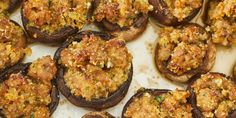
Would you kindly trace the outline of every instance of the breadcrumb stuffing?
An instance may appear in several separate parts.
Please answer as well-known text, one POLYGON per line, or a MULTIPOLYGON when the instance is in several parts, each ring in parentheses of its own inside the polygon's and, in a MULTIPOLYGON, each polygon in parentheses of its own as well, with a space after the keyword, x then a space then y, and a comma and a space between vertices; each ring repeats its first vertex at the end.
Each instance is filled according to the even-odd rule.
POLYGON ((26 75, 23 75, 22 72, 21 72, 10 74, 9 78, 1 83, 0 84, 0 97, 1 95, 0 104, 0 109, 3 114, 8 118, 24 117, 37 118, 49 118, 50 114, 50 112, 48 106, 51 102, 51 95, 50 97, 52 87, 51 82, 56 73, 56 66, 54 62, 49 55, 39 59, 33 62, 30 66, 26 75))
POLYGON ((80 96, 88 100, 103 98, 109 97, 109 94, 115 92, 122 84, 128 80, 128 73, 130 72, 132 56, 128 52, 128 50, 123 40, 114 39, 107 41, 103 40, 97 36, 92 35, 90 36, 84 36, 80 42, 74 42, 62 51, 60 55, 60 61, 63 66, 67 68, 64 77, 66 84, 71 90, 72 93, 76 96, 80 96))
POLYGON ((31 49, 25 47, 26 43, 26 38, 23 29, 19 26, 10 21, 9 19, 4 16, 1 16, 0 14, 0 70, 2 70, 6 68, 14 65, 20 61, 25 55, 25 54, 29 54, 31 53, 31 49))
POLYGON ((176 90, 177 91, 174 91, 159 95, 160 96, 155 96, 149 93, 144 93, 141 97, 137 98, 134 99, 128 107, 126 111, 125 112, 124 116, 128 118, 174 118, 192 118, 192 114, 191 112, 192 108, 190 104, 188 102, 187 104, 187 99, 190 95, 189 92, 184 91, 180 91, 176 90))
POLYGON ((87 15, 88 11, 91 6, 91 0, 27 0, 24 5, 23 9, 23 13, 25 17, 29 20, 28 27, 35 27, 39 28, 43 31, 45 31, 49 33, 54 33, 52 32, 58 31, 65 27, 69 26, 73 27, 77 29, 82 29, 84 25, 88 23, 87 15))
POLYGON ((203 0, 163 0, 166 4, 168 8, 170 13, 177 18, 179 22, 183 21, 184 19, 190 15, 193 11, 202 7, 203 0))
POLYGON ((8 9, 10 5, 10 1, 12 0, 1 0, 0 3, 0 13, 1 13, 8 9))
POLYGON ((216 118, 226 118, 231 111, 236 109, 236 95, 234 94, 236 91, 236 86, 234 82, 228 79, 222 75, 218 74, 207 73, 209 74, 202 75, 200 79, 196 80, 192 86, 191 86, 194 90, 196 96, 196 100, 197 106, 201 111, 205 117, 212 117, 216 116, 216 118))
POLYGON ((236 0, 223 0, 221 1, 211 1, 208 13, 208 18, 207 23, 208 21, 210 31, 212 34, 212 39, 214 43, 220 44, 225 46, 229 46, 233 44, 236 44, 236 21, 235 23, 236 15, 236 0))

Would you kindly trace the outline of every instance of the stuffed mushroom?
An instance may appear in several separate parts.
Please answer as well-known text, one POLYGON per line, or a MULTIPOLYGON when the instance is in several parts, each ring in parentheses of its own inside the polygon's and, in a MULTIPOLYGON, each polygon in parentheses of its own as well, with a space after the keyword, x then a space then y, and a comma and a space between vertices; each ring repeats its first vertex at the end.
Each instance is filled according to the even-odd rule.
POLYGON ((91 112, 86 114, 81 118, 116 118, 109 113, 104 111, 103 111, 99 112, 91 112))
POLYGON ((119 101, 123 99, 127 92, 132 78, 132 57, 128 50, 124 41, 119 39, 110 39, 113 38, 105 33, 95 32, 88 32, 84 31, 77 34, 69 38, 57 51, 54 58, 57 62, 59 69, 57 75, 57 82, 59 89, 64 96, 73 104, 78 106, 92 108, 98 110, 107 108, 116 105, 119 101))
POLYGON ((153 5, 154 9, 151 13, 152 16, 160 23, 164 25, 173 26, 180 25, 184 23, 188 22, 194 18, 202 7, 203 5, 203 0, 149 0, 150 4, 153 5))
POLYGON ((219 44, 225 46, 231 46, 233 43, 235 46, 236 42, 236 5, 235 7, 236 1, 234 0, 209 0, 206 6, 207 6, 207 9, 206 9, 203 21, 205 21, 205 23, 208 27, 209 33, 210 31, 212 35, 212 39, 214 43, 219 44))
POLYGON ((201 73, 205 73, 209 71, 213 66, 215 61, 216 52, 216 48, 214 44, 212 42, 210 36, 205 30, 204 28, 196 24, 187 24, 187 25, 179 27, 180 28, 167 27, 160 30, 159 34, 159 38, 156 49, 155 55, 155 59, 156 65, 160 73, 164 75, 167 78, 173 81, 180 82, 184 83, 189 81, 191 77, 192 77, 197 74, 201 73))
POLYGON ((31 63, 22 64, 22 63, 19 64, 10 68, 5 72, 0 75, 0 97, 1 95, 0 104, 0 116, 10 118, 24 117, 35 118, 49 118, 49 117, 57 107, 59 100, 59 94, 56 85, 55 77, 57 69, 55 64, 53 60, 48 56, 39 59, 31 63))
POLYGON ((153 7, 148 3, 148 0, 94 0, 93 5, 93 10, 94 8, 93 14, 93 18, 98 26, 106 31, 110 32, 112 34, 122 38, 126 40, 127 41, 133 40, 143 33, 147 26, 148 18, 148 12, 152 10, 153 7))
POLYGON ((28 48, 26 48, 26 42, 27 38, 24 32, 24 31, 16 22, 12 21, 7 17, 3 15, 0 15, 0 55, 0 72, 4 71, 5 69, 10 67, 18 63, 24 58, 25 54, 30 54, 31 50, 28 48))
POLYGON ((179 90, 173 91, 158 89, 140 89, 126 104, 124 107, 122 114, 122 118, 192 118, 192 112, 191 114, 192 109, 191 105, 187 100, 190 95, 190 93, 186 91, 181 91, 179 90))
POLYGON ((21 11, 22 18, 23 24, 27 32, 32 39, 33 41, 48 42, 52 42, 65 41, 68 37, 84 27, 84 25, 88 23, 89 21, 87 14, 88 15, 90 10, 91 4, 91 0, 25 0, 21 11))
POLYGON ((215 73, 211 72, 197 77, 189 84, 188 89, 191 94, 190 101, 194 109, 193 111, 195 118, 235 118, 236 116, 236 93, 235 95, 236 89, 236 85, 235 80, 229 77, 226 77, 226 75, 219 73, 215 73))

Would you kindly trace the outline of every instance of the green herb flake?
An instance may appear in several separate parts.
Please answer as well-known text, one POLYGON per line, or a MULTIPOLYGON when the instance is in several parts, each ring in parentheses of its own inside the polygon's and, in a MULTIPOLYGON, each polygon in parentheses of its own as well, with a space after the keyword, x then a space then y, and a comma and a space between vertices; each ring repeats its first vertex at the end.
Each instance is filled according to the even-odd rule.
POLYGON ((161 103, 162 102, 163 102, 165 98, 162 96, 156 96, 156 98, 155 98, 157 102, 161 103))
POLYGON ((32 112, 30 116, 30 118, 34 118, 34 112, 32 112))

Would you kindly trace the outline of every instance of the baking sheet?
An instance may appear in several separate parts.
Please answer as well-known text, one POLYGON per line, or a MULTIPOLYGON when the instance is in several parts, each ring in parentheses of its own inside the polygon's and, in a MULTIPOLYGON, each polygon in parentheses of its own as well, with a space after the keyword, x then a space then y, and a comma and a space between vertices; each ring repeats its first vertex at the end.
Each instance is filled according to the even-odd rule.
MULTIPOLYGON (((120 117, 122 111, 125 104, 130 98, 140 87, 151 88, 165 89, 169 89, 173 90, 177 88, 180 89, 185 89, 185 85, 172 82, 162 77, 156 68, 154 60, 154 54, 156 43, 158 39, 156 32, 159 28, 153 20, 150 21, 146 30, 137 40, 129 42, 127 45, 129 51, 133 56, 133 63, 134 69, 132 82, 128 92, 124 99, 117 105, 113 107, 106 110, 116 117, 120 117)), ((230 75, 234 64, 236 60, 236 47, 225 47, 217 46, 217 52, 215 64, 211 72, 220 72, 225 74, 230 75)), ((87 109, 75 106, 68 102, 64 96, 60 94, 60 101, 58 106, 52 117, 55 118, 79 118, 88 112, 92 111, 91 109, 87 109)), ((29 45, 32 50, 32 55, 25 58, 24 62, 31 62, 36 59, 46 55, 50 55, 53 57, 55 52, 58 47, 53 45, 49 45, 38 43, 34 43, 29 45)), ((11 15, 11 19, 17 22, 22 25, 20 13, 19 8, 16 12, 11 15)), ((193 22, 197 22, 202 24, 198 17, 193 20, 193 22)), ((88 29, 97 29, 93 26, 89 26, 88 29)), ((199 15, 200 17, 201 11, 199 15)))

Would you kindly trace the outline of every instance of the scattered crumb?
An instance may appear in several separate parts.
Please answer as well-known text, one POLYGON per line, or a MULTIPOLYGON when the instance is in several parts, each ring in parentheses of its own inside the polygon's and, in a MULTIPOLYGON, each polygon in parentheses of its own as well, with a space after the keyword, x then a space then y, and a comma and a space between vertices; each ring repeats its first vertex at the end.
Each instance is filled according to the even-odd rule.
POLYGON ((138 73, 147 73, 147 72, 149 69, 148 65, 138 65, 138 73))
POLYGON ((135 94, 137 90, 142 87, 135 78, 133 81, 134 86, 132 88, 134 92, 135 94))
POLYGON ((67 100, 65 99, 63 99, 58 102, 60 103, 58 104, 63 105, 67 103, 67 100))
POLYGON ((155 50, 155 43, 154 42, 150 42, 146 41, 145 44, 147 50, 150 54, 154 54, 155 50))

